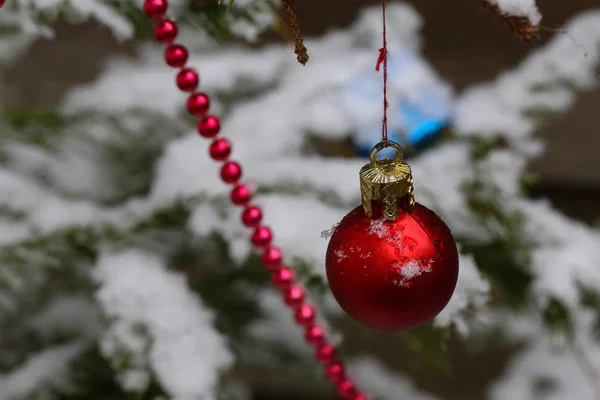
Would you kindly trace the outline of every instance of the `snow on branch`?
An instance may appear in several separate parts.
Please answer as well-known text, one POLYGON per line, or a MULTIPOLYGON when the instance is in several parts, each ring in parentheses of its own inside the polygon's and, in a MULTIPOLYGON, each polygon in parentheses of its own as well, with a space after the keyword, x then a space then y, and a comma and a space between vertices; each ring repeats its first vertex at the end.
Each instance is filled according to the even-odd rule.
POLYGON ((530 117, 533 111, 542 111, 550 113, 557 113, 572 107, 577 90, 588 90, 594 87, 598 81, 596 70, 600 60, 600 10, 583 12, 572 19, 556 37, 547 45, 528 56, 517 68, 501 74, 495 81, 470 88, 463 93, 457 101, 455 113, 455 122, 457 131, 462 134, 474 134, 488 136, 495 136, 499 134, 515 142, 527 141, 537 127, 539 121, 530 117))
POLYGON ((439 400, 435 396, 424 393, 418 390, 412 383, 409 378, 388 369, 378 361, 370 357, 357 357, 349 361, 348 366, 349 372, 361 387, 377 398, 384 399, 399 399, 422 400, 439 400))
MULTIPOLYGON (((19 398, 28 399, 35 398, 34 393, 51 388, 62 388, 68 385, 67 377, 69 364, 83 349, 85 345, 85 341, 78 341, 48 349, 38 353, 32 357, 21 366, 8 374, 4 375, 0 375, 0 398, 6 400, 19 398)), ((44 395, 38 398, 46 398, 44 395)))
POLYGON ((163 262, 151 254, 132 250, 121 254, 105 254, 99 258, 95 273, 101 286, 96 296, 111 323, 101 341, 101 348, 104 354, 118 364, 123 354, 127 355, 128 365, 117 369, 121 383, 126 390, 137 392, 146 389, 152 372, 167 392, 177 399, 210 398, 218 383, 220 373, 231 366, 233 359, 224 339, 212 326, 213 314, 203 306, 197 296, 190 291, 184 277, 167 270, 163 262))
POLYGON ((502 18, 513 32, 519 35, 523 40, 530 40, 539 38, 539 24, 542 17, 537 7, 535 0, 480 0, 481 4, 502 18))

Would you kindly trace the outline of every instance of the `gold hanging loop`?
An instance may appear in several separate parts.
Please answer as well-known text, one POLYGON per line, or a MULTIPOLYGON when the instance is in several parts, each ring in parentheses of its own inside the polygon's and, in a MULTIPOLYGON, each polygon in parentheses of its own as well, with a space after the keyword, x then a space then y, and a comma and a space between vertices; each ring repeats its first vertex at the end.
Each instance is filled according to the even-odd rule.
POLYGON ((404 162, 404 155, 402 147, 399 144, 389 140, 388 143, 380 142, 373 148, 370 154, 370 162, 363 167, 360 172, 360 180, 362 203, 365 213, 368 217, 373 217, 372 205, 372 201, 381 201, 384 218, 391 221, 395 221, 399 216, 398 199, 407 196, 408 211, 412 212, 415 203, 414 198, 414 191, 412 174, 410 166, 404 162), (377 160, 377 154, 387 147, 393 148, 396 152, 396 157, 393 159, 385 159, 377 160))

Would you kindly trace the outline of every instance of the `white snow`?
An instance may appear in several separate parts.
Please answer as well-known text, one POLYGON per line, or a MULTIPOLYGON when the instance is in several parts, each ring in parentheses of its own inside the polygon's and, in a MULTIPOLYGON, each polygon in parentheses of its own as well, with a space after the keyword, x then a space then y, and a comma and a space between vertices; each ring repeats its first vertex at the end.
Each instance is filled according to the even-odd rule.
POLYGON ((363 356, 351 359, 347 364, 347 369, 350 375, 357 383, 358 388, 370 396, 377 396, 374 398, 389 399, 434 400, 438 400, 437 397, 419 391, 411 381, 409 377, 388 369, 381 362, 371 357, 363 356))
MULTIPOLYGON (((267 46, 261 50, 218 46, 205 37, 183 29, 180 37, 195 50, 189 62, 200 70, 202 91, 232 94, 244 84, 270 88, 265 94, 233 105, 224 115, 225 105, 214 99, 210 111, 222 117, 223 134, 234 142, 234 158, 242 163, 245 176, 258 186, 274 188, 269 194, 257 196, 256 201, 265 211, 265 223, 273 228, 275 240, 289 260, 298 256, 314 267, 315 272, 325 277, 323 258, 328 244, 318 235, 323 227, 332 226, 360 202, 357 174, 365 161, 356 159, 322 158, 303 154, 304 132, 311 131, 326 137, 340 137, 357 128, 361 118, 380 115, 380 101, 363 108, 359 99, 340 102, 341 91, 365 68, 373 69, 380 43, 380 9, 368 9, 349 30, 332 31, 322 39, 307 39, 311 60, 304 69, 298 66, 289 44, 267 46), (331 195, 336 201, 322 201, 323 194, 331 195), (285 187, 297 190, 291 194, 280 190, 285 187)), ((491 232, 470 211, 461 186, 479 176, 487 177, 486 195, 495 195, 506 210, 524 213, 526 237, 538 241, 531 251, 533 269, 537 277, 532 290, 542 305, 550 296, 558 297, 577 315, 577 280, 600 288, 600 233, 555 213, 547 204, 522 199, 518 182, 528 158, 540 152, 540 144, 531 138, 538 124, 522 113, 524 109, 543 108, 557 113, 572 106, 576 94, 565 86, 549 84, 565 80, 584 90, 597 86, 596 66, 600 55, 600 11, 587 11, 574 19, 564 28, 570 35, 558 35, 546 46, 532 53, 520 66, 499 76, 496 80, 470 88, 459 96, 453 113, 458 134, 488 137, 501 134, 509 138, 510 149, 493 151, 483 161, 472 164, 469 144, 459 141, 443 144, 411 160, 417 200, 439 214, 458 236, 480 241, 488 240, 491 232)), ((104 253, 97 266, 98 299, 104 312, 115 319, 103 336, 102 349, 109 358, 124 350, 130 357, 130 364, 120 377, 124 387, 141 391, 147 384, 151 371, 174 398, 210 396, 221 374, 234 362, 224 339, 212 327, 213 317, 178 274, 168 271, 159 257, 134 250, 120 254, 104 253)), ((28 216, 7 235, 2 224, 1 244, 12 244, 31 232, 46 233, 67 227, 109 224, 125 229, 155 209, 186 196, 199 195, 208 202, 196 206, 187 224, 194 235, 219 232, 230 242, 233 258, 242 260, 250 253, 249 231, 240 225, 239 209, 223 205, 230 189, 218 180, 218 166, 206 156, 208 144, 191 129, 187 135, 170 141, 157 164, 150 196, 107 208, 89 200, 73 201, 6 168, 0 168, 0 204, 9 204, 28 216)), ((92 108, 108 112, 139 107, 177 118, 186 99, 173 85, 173 71, 162 63, 162 46, 143 46, 138 60, 113 60, 98 81, 72 90, 61 111, 68 112, 92 108)), ((559 376, 564 397, 586 400, 589 394, 571 361, 549 355, 542 339, 510 367, 507 377, 494 389, 494 400, 528 397, 527 381, 540 369, 559 376)), ((109 190, 100 162, 74 146, 66 146, 62 164, 20 148, 21 167, 42 168, 76 188, 109 190)), ((490 285, 479 273, 472 257, 461 254, 458 287, 448 306, 434 321, 441 326, 453 324, 465 335, 470 325, 463 313, 471 304, 483 318, 490 285)), ((283 341, 308 353, 289 310, 282 305, 280 296, 270 291, 259 296, 266 317, 250 328, 251 337, 283 341)), ((31 382, 49 380, 77 351, 45 352, 0 382, 0 395, 27 391, 31 382)), ((370 360, 356 360, 356 378, 366 389, 385 398, 434 399, 417 392, 404 378, 396 376, 370 360)), ((400 43, 396 49, 418 51, 421 20, 411 7, 395 3, 388 8, 390 42, 400 43)), ((451 91, 426 64, 413 59, 412 69, 390 85, 410 98, 431 85, 451 99, 451 91)), ((31 320, 34 327, 58 328, 83 311, 64 298, 31 320)), ((497 0, 502 12, 528 17, 534 25, 540 22, 534 2, 497 0)), ((93 15, 105 23, 112 14, 100 1, 83 0, 76 4, 79 14, 93 15)), ((47 33, 28 12, 16 19, 31 36, 47 33)), ((403 279, 414 279, 420 272, 413 264, 399 268, 403 279)), ((0 42, 0 59, 5 59, 16 42, 0 42)), ((110 28, 126 37, 127 27, 116 18, 110 28)), ((326 310, 330 315, 341 311, 328 294, 326 310)), ((235 31, 251 38, 254 31, 242 23, 235 31)), ((375 235, 384 237, 386 225, 372 227, 375 235)), ((185 2, 171 1, 176 16, 185 2)), ((0 14, 0 24, 9 20, 6 6, 0 14)), ((48 6, 57 0, 37 1, 39 8, 48 6)), ((597 348, 586 342, 595 358, 597 348)))
POLYGON ((526 17, 532 25, 536 26, 540 23, 542 16, 537 7, 535 0, 487 0, 490 4, 497 5, 502 13, 509 16, 526 17))
POLYGON ((377 219, 372 219, 369 225, 369 227, 368 231, 369 235, 374 235, 381 239, 388 235, 389 231, 389 227, 386 224, 386 223, 385 219, 381 218, 377 219))
POLYGON ((490 390, 490 400, 527 399, 540 398, 541 393, 535 391, 536 382, 542 379, 550 380, 551 390, 545 392, 543 398, 549 400, 562 400, 568 398, 583 400, 596 400, 599 392, 600 348, 596 339, 590 336, 591 324, 593 323, 594 313, 579 309, 577 313, 575 332, 575 346, 562 343, 548 336, 541 325, 539 320, 531 316, 523 321, 518 321, 515 327, 514 316, 506 316, 498 322, 512 330, 517 329, 517 334, 527 339, 527 344, 525 350, 517 354, 511 362, 504 376, 497 380, 490 390))
POLYGON ((493 135, 500 134, 506 137, 514 143, 520 143, 531 136, 538 124, 523 114, 523 110, 532 109, 544 109, 557 112, 566 110, 572 106, 577 94, 566 85, 556 84, 556 82, 568 82, 581 89, 593 89, 597 84, 597 77, 595 68, 598 64, 600 53, 598 42, 600 42, 600 26, 598 22, 600 10, 589 10, 581 13, 572 19, 563 29, 569 34, 558 34, 545 46, 531 53, 517 68, 502 73, 496 80, 469 88, 457 99, 455 120, 457 131, 462 134, 493 135))
MULTIPOLYGON (((124 385, 144 384, 143 371, 152 370, 164 389, 175 398, 196 398, 211 395, 219 379, 219 375, 232 365, 233 359, 225 340, 212 326, 213 314, 202 305, 198 297, 189 290, 183 276, 167 270, 162 260, 150 254, 133 250, 120 254, 103 253, 94 272, 101 286, 96 297, 109 318, 114 320, 103 338, 103 350, 108 357, 116 357, 119 350, 124 351, 132 358, 130 368, 121 378, 124 385)), ((134 388, 143 391, 143 386, 134 388)))
POLYGON ((470 305, 481 311, 481 315, 486 315, 485 305, 489 299, 489 292, 490 286, 488 281, 482 277, 477 268, 472 256, 459 253, 459 274, 456 288, 454 293, 448 304, 440 314, 435 318, 434 323, 440 326, 448 326, 453 324, 459 332, 465 335, 469 333, 469 326, 462 313, 470 305))
POLYGON ((22 365, 8 374, 0 375, 0 398, 5 399, 18 398, 16 397, 29 398, 37 390, 47 385, 51 387, 60 388, 68 387, 68 367, 73 358, 78 355, 85 345, 85 341, 75 341, 64 345, 53 347, 38 353, 29 359, 22 365))

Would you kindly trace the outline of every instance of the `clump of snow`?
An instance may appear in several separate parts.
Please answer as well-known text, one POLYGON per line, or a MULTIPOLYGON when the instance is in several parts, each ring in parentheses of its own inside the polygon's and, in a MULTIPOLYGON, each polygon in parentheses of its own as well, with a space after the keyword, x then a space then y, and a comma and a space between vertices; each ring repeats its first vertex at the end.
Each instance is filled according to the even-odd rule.
POLYGON ((0 375, 0 398, 4 399, 19 398, 31 398, 34 392, 44 387, 65 388, 69 388, 68 375, 68 370, 70 362, 82 351, 86 343, 85 341, 75 341, 64 345, 53 347, 36 354, 18 368, 5 375, 0 375))
MULTIPOLYGON (((249 325, 248 330, 248 334, 256 340, 263 341, 277 342, 295 350, 299 353, 312 358, 314 354, 313 350, 306 344, 302 331, 298 329, 293 317, 293 313, 289 308, 282 306, 282 301, 281 294, 271 289, 261 291, 257 298, 260 306, 263 312, 264 318, 256 321, 249 325)), ((318 323, 324 329, 328 341, 335 345, 341 341, 341 337, 339 333, 328 324, 326 320, 319 318, 318 323)), ((334 300, 335 306, 327 307, 328 311, 339 307, 334 300)))
POLYGON ((399 275, 392 282, 396 285, 400 287, 410 287, 412 280, 417 277, 422 275, 423 273, 427 273, 432 271, 431 265, 431 261, 426 261, 422 262, 415 260, 411 260, 405 263, 398 263, 393 266, 394 271, 399 275))
POLYGON ((363 356, 364 357, 353 358, 347 362, 347 368, 350 375, 356 382, 359 390, 366 392, 375 398, 390 399, 431 400, 438 400, 435 396, 424 393, 418 390, 411 381, 409 377, 405 376, 398 372, 391 371, 374 358, 363 356))
MULTIPOLYGON (((515 355, 504 375, 490 389, 490 399, 495 400, 526 399, 539 398, 543 393, 543 398, 549 400, 579 399, 584 400, 596 400, 599 393, 598 381, 600 368, 600 347, 597 341, 590 333, 595 317, 595 313, 578 309, 577 314, 577 324, 575 330, 575 341, 567 345, 559 346, 546 334, 545 329, 537 318, 531 317, 521 322, 526 324, 528 328, 526 332, 520 327, 520 334, 527 333, 527 348, 515 355), (537 385, 541 380, 545 380, 547 390, 541 393, 544 388, 537 385)), ((515 316, 505 316, 503 326, 510 326, 515 316)))
POLYGON ((434 323, 439 326, 447 326, 454 324, 458 331, 463 334, 468 334, 469 328, 466 320, 461 314, 461 312, 471 306, 479 310, 483 310, 485 305, 489 300, 490 283, 484 279, 477 268, 474 260, 472 256, 459 253, 459 272, 458 279, 455 291, 449 302, 441 313, 435 318, 434 323))
POLYGON ((334 224, 331 229, 325 230, 321 232, 321 238, 326 239, 330 238, 334 234, 336 230, 339 225, 339 223, 334 224))
MULTIPOLYGON (((325 273, 323 257, 327 249, 327 244, 315 231, 315 227, 324 224, 329 224, 333 225, 347 213, 346 209, 322 203, 318 198, 306 195, 302 196, 295 196, 279 194, 258 195, 254 202, 264 210, 264 223, 272 228, 277 246, 281 247, 289 258, 298 257, 314 266, 314 272, 324 277, 325 273)), ((204 234, 211 231, 221 233, 230 243, 230 251, 237 261, 243 261, 251 249, 248 237, 249 232, 239 221, 239 212, 232 207, 232 211, 223 220, 214 216, 215 208, 209 205, 204 204, 196 207, 189 222, 190 230, 194 233, 204 234)))
POLYGON ((560 299, 565 305, 573 310, 577 309, 579 302, 579 292, 578 283, 583 283, 595 288, 600 287, 600 231, 590 228, 582 223, 571 220, 553 209, 547 201, 522 200, 518 202, 519 207, 527 218, 525 228, 526 235, 534 239, 535 243, 532 252, 532 269, 536 276, 532 289, 542 298, 554 297, 560 299))
POLYGON ((378 219, 372 219, 370 222, 368 230, 369 235, 375 235, 379 238, 382 239, 386 236, 387 236, 389 232, 389 227, 384 223, 386 222, 384 218, 380 218, 378 219))
POLYGON ((88 299, 81 296, 74 296, 70 297, 61 297, 56 299, 51 302, 40 312, 30 318, 29 325, 42 335, 47 335, 55 332, 74 334, 78 334, 88 338, 94 338, 101 330, 101 326, 97 307, 88 299))
POLYGON ((212 312, 203 307, 198 297, 189 291, 184 277, 167 270, 162 260, 150 254, 133 250, 120 254, 105 253, 100 257, 94 274, 101 286, 97 294, 97 298, 108 318, 113 321, 102 338, 102 349, 109 358, 116 357, 124 350, 133 364, 122 371, 121 382, 129 389, 144 390, 141 386, 147 381, 144 377, 151 369, 167 393, 177 398, 210 397, 218 382, 220 373, 232 365, 233 359, 224 339, 212 326, 213 318, 212 312))
POLYGON ((485 0, 492 5, 497 5, 500 10, 504 15, 520 17, 526 17, 532 25, 537 26, 541 22, 542 16, 537 7, 535 0, 485 0))
POLYGON ((539 124, 525 115, 523 110, 539 109, 557 112, 565 110, 573 105, 576 94, 567 83, 581 89, 592 89, 597 83, 596 67, 600 56, 600 26, 597 22, 600 18, 600 11, 592 10, 581 13, 570 21, 564 28, 568 35, 558 34, 545 46, 531 53, 518 67, 511 71, 504 72, 494 81, 469 88, 458 98, 455 110, 455 126, 459 134, 474 134, 487 136, 502 135, 515 144, 519 144, 532 135, 539 124), (565 83, 557 85, 556 81, 565 83))

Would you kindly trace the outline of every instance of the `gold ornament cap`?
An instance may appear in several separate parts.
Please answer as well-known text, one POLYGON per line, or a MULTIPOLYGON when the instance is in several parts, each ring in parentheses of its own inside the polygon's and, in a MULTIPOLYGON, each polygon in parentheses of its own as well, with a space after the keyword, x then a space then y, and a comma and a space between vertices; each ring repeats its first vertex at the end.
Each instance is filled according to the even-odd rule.
POLYGON ((412 174, 410 166, 404 162, 404 155, 402 147, 399 144, 389 140, 387 143, 381 142, 376 145, 372 150, 370 154, 370 162, 363 167, 360 171, 360 183, 362 203, 365 213, 369 217, 373 217, 372 205, 372 201, 382 201, 383 216, 386 220, 394 221, 399 217, 398 199, 407 196, 408 211, 412 212, 414 208, 414 191, 412 174), (393 148, 396 152, 396 157, 393 159, 385 159, 377 160, 376 156, 379 152, 388 147, 393 148))

